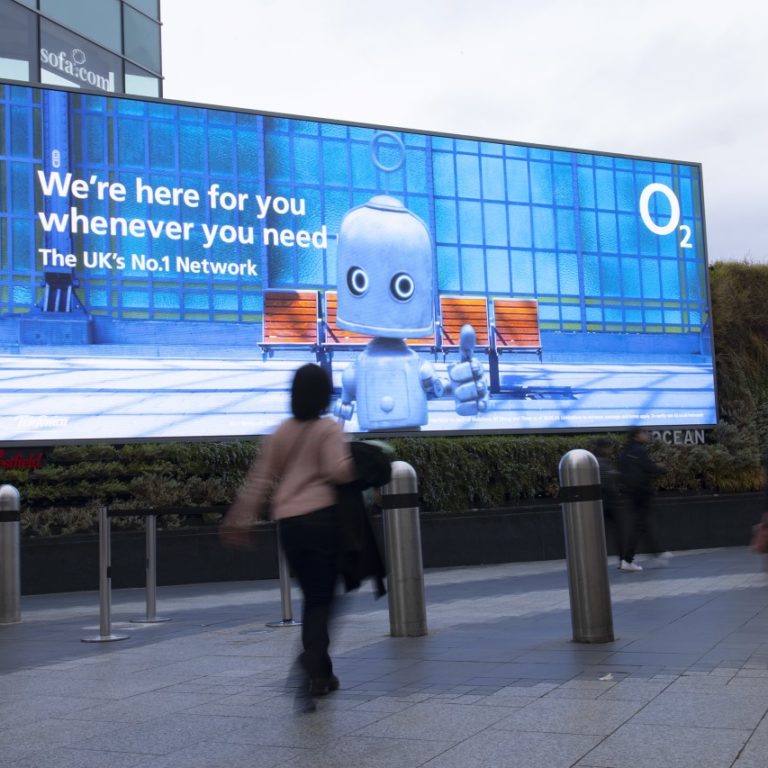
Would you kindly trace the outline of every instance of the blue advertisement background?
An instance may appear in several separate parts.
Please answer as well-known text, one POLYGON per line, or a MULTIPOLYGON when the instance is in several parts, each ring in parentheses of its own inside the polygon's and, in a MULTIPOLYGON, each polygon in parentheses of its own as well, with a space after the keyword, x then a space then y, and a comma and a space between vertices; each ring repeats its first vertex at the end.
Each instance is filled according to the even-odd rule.
MULTIPOLYGON (((709 424, 716 422, 700 166, 482 140, 394 131, 404 148, 403 167, 390 173, 377 167, 398 159, 400 147, 385 140, 373 144, 378 128, 0 84, 0 214, 1 344, 10 355, 88 356, 240 359, 263 363, 269 375, 281 358, 262 361, 259 351, 266 289, 337 290, 337 237, 345 214, 379 194, 390 194, 426 224, 434 246, 435 312, 439 316, 440 296, 508 297, 537 300, 543 358, 508 359, 513 372, 537 365, 657 365, 692 366, 696 383, 680 386, 703 396, 700 406, 646 417, 650 425, 709 424), (90 325, 81 348, 60 328, 25 337, 20 321, 40 313, 46 281, 41 249, 77 256, 75 295, 90 325), (36 173, 54 169, 77 178, 120 182, 131 191, 139 176, 148 186, 195 190, 203 202, 195 207, 124 200, 60 199, 42 194, 36 173), (189 240, 42 231, 38 212, 67 211, 74 205, 84 215, 192 224, 189 240), (678 229, 662 236, 651 231, 638 213, 641 191, 654 182, 673 190, 688 237, 684 242, 678 229), (253 262, 258 272, 217 275, 175 270, 176 257, 232 264, 253 262), (206 248, 202 224, 252 229, 254 243, 216 241, 206 248), (242 210, 212 209, 209 193, 213 187, 248 197, 242 210), (308 245, 263 243, 264 230, 314 233, 308 245), (126 266, 83 267, 82 253, 122 254, 126 266), (255 197, 290 200, 294 207, 259 218, 255 197), (131 254, 167 261, 169 268, 150 271, 134 267, 131 254)), ((203 430, 192 426, 124 428, 72 430, 71 415, 63 432, 8 428, 0 432, 0 440, 191 436, 261 433, 284 408, 255 405, 266 417, 241 429, 203 430)), ((641 412, 654 413, 654 401, 626 404, 625 418, 601 417, 599 404, 591 403, 578 425, 547 417, 537 422, 505 421, 504 416, 426 426, 435 431, 616 427, 638 422, 641 412)), ((579 410, 578 386, 538 368, 539 390, 570 390, 568 408, 579 410)), ((665 194, 654 194, 647 205, 652 220, 663 225, 673 213, 665 194)), ((316 355, 309 349, 284 360, 285 374, 316 355)), ((53 394, 37 417, 58 418, 53 394)), ((354 358, 336 355, 340 367, 354 358)))

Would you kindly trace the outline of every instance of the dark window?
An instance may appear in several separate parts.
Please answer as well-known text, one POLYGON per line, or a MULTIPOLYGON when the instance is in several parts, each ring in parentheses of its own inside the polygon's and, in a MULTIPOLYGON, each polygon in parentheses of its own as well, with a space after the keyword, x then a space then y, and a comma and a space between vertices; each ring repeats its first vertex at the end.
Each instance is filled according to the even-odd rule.
POLYGON ((118 0, 40 0, 40 10, 47 16, 79 32, 85 36, 116 52, 121 51, 120 16, 120 6, 118 0))
POLYGON ((131 5, 154 19, 159 20, 159 5, 158 0, 126 0, 126 4, 131 5))
POLYGON ((160 73, 160 26, 129 6, 124 6, 124 55, 135 62, 155 72, 160 73))
POLYGON ((0 18, 3 22, 0 26, 0 77, 4 77, 10 80, 37 80, 37 40, 35 34, 35 14, 22 8, 8 0, 0 0, 0 18))

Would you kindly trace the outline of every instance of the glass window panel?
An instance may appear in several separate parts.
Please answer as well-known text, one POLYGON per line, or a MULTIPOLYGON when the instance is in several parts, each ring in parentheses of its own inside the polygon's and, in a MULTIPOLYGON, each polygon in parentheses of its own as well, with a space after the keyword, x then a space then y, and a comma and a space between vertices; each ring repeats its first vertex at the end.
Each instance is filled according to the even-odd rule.
POLYGON ((547 252, 535 252, 535 268, 537 292, 555 294, 559 293, 556 254, 547 252))
POLYGON ((41 81, 45 83, 110 92, 123 92, 123 80, 122 59, 46 20, 41 20, 40 33, 41 81))
POLYGON ((131 5, 155 19, 159 19, 159 7, 158 0, 125 0, 131 5))
POLYGON ((153 98, 159 97, 161 85, 158 77, 134 65, 129 62, 125 62, 125 93, 153 98))
POLYGON ((656 299, 661 298, 660 267, 658 261, 646 259, 641 261, 642 267, 641 273, 642 283, 642 294, 645 299, 656 299))
POLYGON ((630 214, 618 214, 619 248, 622 253, 637 254, 637 216, 630 214))
POLYGON ((598 212, 598 225, 600 250, 604 252, 614 253, 618 252, 618 239, 616 215, 612 213, 598 212))
POLYGON ((349 183, 349 172, 347 154, 347 146, 346 142, 331 141, 327 140, 322 142, 323 174, 323 183, 345 186, 349 183))
POLYGON ((518 295, 535 295, 535 286, 533 264, 533 257, 530 252, 520 251, 512 251, 510 255, 511 265, 512 293, 518 295))
POLYGON ((479 198, 481 193, 480 188, 479 160, 478 155, 468 155, 456 154, 456 161, 458 193, 461 197, 479 198))
POLYGON ((582 248, 585 251, 597 251, 597 222, 596 215, 590 211, 582 211, 580 217, 582 248))
POLYGON ((585 311, 585 315, 587 322, 591 323, 595 322, 602 323, 603 317, 603 313, 602 308, 596 307, 587 307, 585 311))
POLYGON ((508 241, 506 210, 506 206, 502 204, 487 203, 483 205, 483 210, 485 237, 485 244, 500 246, 507 245, 508 241))
POLYGON ((577 170, 577 176, 579 199, 580 207, 587 208, 595 208, 595 192, 593 172, 592 168, 586 168, 580 166, 577 170))
POLYGON ((621 288, 618 257, 604 256, 600 258, 601 280, 603 291, 603 295, 611 297, 617 297, 621 295, 621 288))
POLYGON ((532 162, 530 165, 531 189, 531 198, 533 203, 553 204, 553 191, 551 173, 551 165, 548 163, 532 162))
POLYGON ((351 158, 352 185, 356 188, 362 188, 370 190, 377 190, 377 178, 376 169, 370 159, 370 153, 367 146, 357 143, 350 144, 351 158))
POLYGON ((461 285, 459 266, 459 262, 458 249, 454 247, 437 246, 438 274, 438 290, 444 292, 449 292, 460 291, 461 285))
POLYGON ((601 209, 614 210, 616 206, 615 200, 614 179, 613 172, 602 169, 596 169, 595 175, 597 207, 601 209))
POLYGON ((123 12, 124 34, 124 52, 127 57, 134 60, 138 64, 158 73, 161 71, 160 56, 160 29, 159 24, 126 5, 123 12))
POLYGON ((533 215, 534 248, 556 248, 554 220, 554 209, 547 207, 533 207, 532 211, 533 215))
POLYGON ((621 262, 623 294, 625 298, 638 298, 642 296, 642 292, 640 270, 640 263, 638 259, 628 258, 624 257, 621 262))
POLYGON ((411 192, 427 192, 428 188, 427 165, 425 152, 422 150, 408 150, 405 166, 407 189, 411 192))
POLYGON ((558 208, 556 211, 557 225, 557 247, 561 249, 576 250, 577 248, 575 212, 571 209, 558 208))
POLYGON ((507 189, 507 199, 511 202, 530 202, 530 197, 528 174, 528 166, 526 162, 521 160, 506 160, 507 189))
POLYGON ((620 171, 616 173, 616 185, 617 207, 619 211, 636 212, 639 196, 635 196, 634 179, 634 175, 628 172, 620 171))
POLYGON ((515 247, 530 248, 532 245, 531 218, 530 208, 528 206, 508 205, 509 229, 509 242, 510 246, 515 247))
POLYGON ((561 307, 561 317, 563 321, 577 322, 581 322, 581 309, 576 306, 565 305, 561 307))
POLYGON ((574 188, 573 171, 570 165, 556 164, 553 166, 554 176, 554 189, 555 201, 557 205, 570 206, 574 206, 574 188))
POLYGON ((486 256, 488 276, 489 288, 493 293, 510 293, 511 291, 509 258, 506 250, 491 249, 486 251, 486 256))
POLYGON ((435 195, 455 196, 456 192, 456 184, 453 155, 445 153, 433 153, 433 166, 435 195))
POLYGON ((3 21, 0 25, 0 77, 17 80, 26 80, 37 79, 37 64, 36 15, 20 7, 9 0, 0 0, 0 17, 3 21))
POLYGON ((437 199, 435 202, 435 218, 436 238, 438 242, 447 243, 456 243, 458 239, 456 208, 456 203, 452 200, 437 199))
POLYGON ((501 158, 483 156, 481 160, 482 181, 483 195, 485 199, 503 200, 505 197, 504 164, 501 158))
POLYGON ((230 174, 234 173, 234 152, 233 131, 226 128, 214 128, 209 126, 208 131, 208 160, 210 172, 220 174, 230 174))
POLYGON ((465 245, 481 245, 483 240, 481 203, 465 201, 458 201, 459 213, 459 220, 460 242, 465 245))
POLYGON ((118 0, 40 0, 40 10, 47 16, 67 26, 77 30, 87 37, 116 52, 121 51, 120 16, 120 5, 118 0))
POLYGON ((680 299, 680 286, 678 266, 676 261, 663 260, 661 263, 661 271, 662 293, 664 299, 680 299))
POLYGON ((483 250, 479 248, 463 248, 461 250, 462 290, 465 292, 475 292, 482 293, 486 291, 485 261, 484 257, 483 250))
POLYGON ((599 261, 597 257, 593 255, 585 255, 583 259, 584 277, 585 295, 591 297, 600 297, 602 294, 599 261))
POLYGON ((293 142, 294 160, 294 170, 297 182, 319 182, 319 153, 318 140, 311 138, 304 138, 296 137, 293 142))
POLYGON ((579 295, 580 291, 578 268, 578 262, 576 254, 564 254, 562 252, 559 256, 559 281, 560 293, 566 295, 579 295))

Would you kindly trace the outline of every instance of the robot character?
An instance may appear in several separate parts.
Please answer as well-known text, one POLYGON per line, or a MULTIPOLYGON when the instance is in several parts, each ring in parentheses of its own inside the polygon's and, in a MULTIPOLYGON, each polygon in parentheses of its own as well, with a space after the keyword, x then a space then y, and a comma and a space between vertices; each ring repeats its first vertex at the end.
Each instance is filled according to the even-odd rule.
POLYGON ((341 422, 351 419, 357 402, 359 427, 363 430, 407 429, 424 425, 428 422, 427 393, 437 397, 447 394, 454 395, 456 412, 462 415, 474 415, 487 409, 487 391, 482 364, 473 358, 475 332, 471 326, 464 326, 461 333, 461 361, 448 367, 448 378, 436 376, 432 364, 421 360, 404 340, 434 335, 434 275, 432 241, 425 223, 394 197, 379 194, 365 204, 349 210, 341 223, 338 239, 338 296, 337 323, 340 327, 373 337, 366 348, 342 373, 342 397, 333 410, 341 422))

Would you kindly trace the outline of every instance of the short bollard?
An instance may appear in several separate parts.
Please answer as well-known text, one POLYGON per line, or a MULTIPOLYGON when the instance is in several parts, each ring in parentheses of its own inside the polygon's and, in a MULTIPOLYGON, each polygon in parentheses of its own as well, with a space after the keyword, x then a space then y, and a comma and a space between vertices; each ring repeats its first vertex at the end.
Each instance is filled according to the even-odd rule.
POLYGON ((111 628, 111 527, 107 509, 103 507, 98 510, 99 544, 99 584, 100 606, 99 615, 100 629, 99 635, 81 638, 83 642, 95 643, 116 641, 126 639, 128 635, 112 634, 111 628))
POLYGON ((149 513, 145 518, 145 565, 146 577, 145 581, 146 599, 146 616, 142 619, 131 619, 132 623, 150 624, 168 622, 169 618, 157 617, 156 612, 157 578, 156 551, 156 537, 157 523, 156 514, 149 513))
POLYGON ((421 543, 416 471, 407 462, 397 461, 392 463, 392 480, 380 489, 383 509, 390 629, 391 635, 395 637, 413 637, 427 635, 427 625, 421 543))
POLYGON ((590 452, 582 449, 568 451, 562 458, 559 465, 560 495, 563 516, 573 635, 574 642, 593 643, 610 642, 614 640, 612 612, 608 574, 599 467, 597 460, 590 452))
POLYGON ((266 626, 271 627, 286 627, 301 626, 301 622, 294 621, 292 609, 290 570, 282 545, 278 525, 277 532, 278 564, 282 615, 282 619, 278 621, 267 622, 266 626))
POLYGON ((10 485, 1 485, 0 490, 0 623, 5 624, 17 623, 21 621, 20 598, 20 495, 18 490, 10 485))

